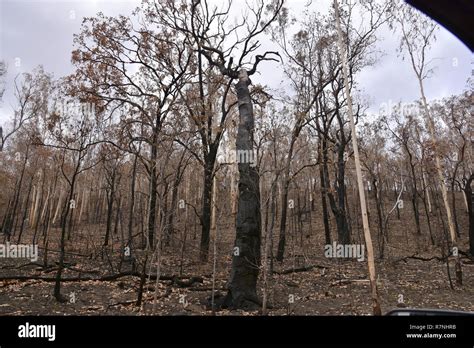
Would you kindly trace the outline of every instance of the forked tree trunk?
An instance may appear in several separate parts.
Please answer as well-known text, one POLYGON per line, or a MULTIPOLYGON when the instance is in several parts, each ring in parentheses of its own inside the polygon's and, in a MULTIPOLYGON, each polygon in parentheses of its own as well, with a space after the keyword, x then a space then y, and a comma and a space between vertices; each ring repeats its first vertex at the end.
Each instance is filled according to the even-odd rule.
POLYGON ((66 302, 67 299, 61 294, 61 278, 64 267, 66 235, 68 226, 67 222, 71 211, 71 201, 74 197, 75 185, 81 162, 79 158, 70 183, 66 202, 64 204, 63 213, 61 219, 61 228, 60 247, 60 251, 58 269, 56 275, 54 290, 54 296, 58 302, 66 302))

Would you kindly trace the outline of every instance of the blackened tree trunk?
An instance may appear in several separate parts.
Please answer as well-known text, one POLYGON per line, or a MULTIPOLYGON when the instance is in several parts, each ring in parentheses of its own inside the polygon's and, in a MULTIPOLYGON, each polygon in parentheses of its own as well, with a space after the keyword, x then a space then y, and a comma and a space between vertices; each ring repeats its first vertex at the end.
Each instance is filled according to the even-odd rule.
MULTIPOLYGON (((259 176, 256 168, 247 163, 239 163, 239 190, 238 209, 236 221, 236 233, 235 246, 233 252, 232 266, 227 296, 224 301, 224 306, 232 308, 250 308, 255 309, 261 305, 257 295, 256 288, 260 265, 261 227, 260 195, 259 188, 259 176)), ((240 118, 236 150, 252 151, 253 147, 254 118, 252 101, 249 90, 250 81, 246 70, 240 70, 239 81, 236 85, 240 118)))
POLYGON ((380 192, 381 192, 381 189, 378 184, 377 178, 374 177, 372 180, 372 184, 374 192, 375 201, 376 201, 377 214, 378 222, 379 234, 379 238, 381 246, 380 251, 380 258, 384 258, 384 250, 385 242, 386 238, 384 229, 383 228, 383 215, 382 200, 380 192))
MULTIPOLYGON (((350 235, 347 220, 345 208, 345 203, 344 199, 345 195, 345 190, 342 192, 341 181, 339 178, 344 177, 343 173, 339 172, 335 182, 337 186, 336 189, 338 200, 334 197, 334 191, 331 189, 329 176, 328 159, 327 149, 323 149, 323 171, 325 183, 325 187, 328 199, 333 213, 336 221, 337 230, 338 238, 338 242, 344 244, 350 244, 350 235)), ((341 171, 341 168, 344 171, 340 165, 338 165, 338 170, 341 171)), ((342 186, 344 186, 343 179, 342 181, 342 186)))
POLYGON ((281 212, 280 225, 279 238, 278 249, 276 259, 281 262, 283 261, 286 242, 286 225, 287 217, 288 199, 289 181, 285 177, 283 185, 283 191, 281 197, 282 206, 281 207, 281 212))
POLYGON ((165 228, 165 245, 169 247, 172 237, 173 232, 174 234, 174 220, 176 212, 178 200, 178 194, 179 186, 181 183, 187 166, 187 162, 183 164, 184 158, 185 160, 186 151, 183 151, 179 161, 175 177, 173 182, 171 204, 171 208, 170 212, 168 216, 168 221, 165 228))
POLYGON ((174 218, 176 210, 177 205, 177 201, 178 191, 180 181, 179 176, 179 169, 178 172, 173 183, 170 210, 168 214, 168 220, 165 226, 165 246, 169 246, 171 242, 173 231, 174 233, 174 218))
POLYGON ((210 234, 211 218, 211 200, 213 191, 213 187, 212 183, 213 179, 213 171, 215 163, 215 156, 212 156, 212 154, 208 154, 205 158, 204 173, 204 181, 202 197, 202 218, 201 229, 200 252, 200 260, 205 263, 208 259, 209 249, 210 234))
POLYGON ((149 174, 150 176, 149 185, 149 194, 150 194, 147 226, 148 238, 148 246, 153 249, 154 242, 154 238, 156 222, 156 218, 157 196, 158 196, 157 189, 158 173, 157 169, 158 149, 158 131, 156 126, 153 136, 151 147, 151 155, 150 162, 151 166, 149 174))
POLYGON ((344 158, 345 142, 344 140, 344 144, 341 144, 338 151, 338 166, 336 182, 337 182, 337 187, 336 187, 338 199, 338 205, 337 209, 336 220, 338 228, 338 239, 340 243, 345 244, 349 244, 351 241, 351 236, 350 227, 348 221, 346 209, 345 204, 346 193, 345 180, 345 162, 344 158))
POLYGON ((420 219, 419 215, 418 200, 418 191, 415 166, 413 159, 413 155, 409 150, 407 144, 406 148, 409 158, 409 164, 412 177, 412 196, 411 198, 415 221, 417 233, 419 235, 421 235, 420 219))
POLYGON ((472 256, 474 256, 474 213, 473 208, 474 210, 474 204, 473 199, 474 201, 473 191, 471 185, 474 180, 474 174, 471 174, 470 178, 466 179, 466 184, 464 188, 464 193, 466 196, 468 208, 469 220, 469 237, 470 251, 469 251, 472 256))
POLYGON ((285 169, 283 177, 283 185, 281 199, 282 203, 281 210, 280 231, 277 256, 276 259, 281 262, 283 261, 286 242, 286 226, 288 210, 288 199, 289 189, 291 181, 290 172, 293 156, 295 144, 300 134, 304 124, 303 120, 305 119, 300 116, 298 116, 296 124, 292 132, 290 144, 288 154, 285 165, 285 169))
POLYGON ((24 160, 22 166, 20 177, 17 184, 15 188, 15 193, 13 203, 13 207, 11 211, 7 214, 6 223, 4 224, 2 229, 5 234, 8 241, 10 240, 11 235, 13 235, 13 231, 14 221, 17 214, 17 210, 20 197, 24 175, 26 169, 26 165, 28 161, 29 150, 29 146, 27 146, 24 160))
POLYGON ((460 162, 458 161, 455 165, 451 182, 451 201, 452 207, 453 219, 455 227, 456 235, 459 239, 460 235, 460 229, 457 215, 456 198, 456 194, 455 190, 456 184, 456 177, 460 162))
MULTIPOLYGON (((327 187, 325 178, 324 173, 324 169, 322 164, 322 147, 319 152, 319 158, 320 156, 319 163, 320 161, 319 169, 321 188, 321 201, 322 205, 323 219, 325 235, 325 244, 331 244, 331 238, 329 224, 329 216, 327 202, 327 187)), ((325 147, 327 142, 323 139, 320 146, 325 147)))
POLYGON ((135 196, 136 178, 137 170, 138 154, 136 154, 134 160, 133 164, 132 173, 130 193, 129 215, 128 226, 128 240, 127 245, 130 249, 130 254, 131 254, 133 234, 133 222, 135 202, 135 196))
POLYGON ((68 226, 67 222, 72 208, 71 203, 74 197, 75 187, 77 177, 79 173, 80 168, 83 157, 82 158, 82 153, 79 153, 77 162, 71 179, 69 185, 69 190, 66 201, 64 203, 63 211, 61 219, 61 230, 60 247, 60 251, 58 269, 55 279, 54 296, 58 302, 66 302, 67 300, 61 293, 61 278, 64 267, 65 251, 65 239, 67 231, 68 226))
POLYGON ((110 178, 107 178, 107 179, 109 186, 106 193, 107 205, 107 210, 106 229, 104 242, 103 247, 108 246, 113 216, 113 208, 115 197, 115 190, 116 172, 116 168, 114 168, 111 173, 110 178))

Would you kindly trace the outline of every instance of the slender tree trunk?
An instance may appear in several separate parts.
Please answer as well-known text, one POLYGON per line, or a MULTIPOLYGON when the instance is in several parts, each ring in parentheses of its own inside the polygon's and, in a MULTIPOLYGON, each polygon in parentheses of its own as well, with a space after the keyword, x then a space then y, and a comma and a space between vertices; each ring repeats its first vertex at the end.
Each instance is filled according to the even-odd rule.
POLYGON ((82 191, 82 196, 80 210, 79 214, 78 221, 80 224, 82 222, 82 218, 84 210, 87 204, 87 200, 86 195, 87 195, 87 191, 88 190, 84 189, 82 191))
POLYGON ((7 213, 7 218, 6 223, 3 227, 3 232, 6 234, 7 240, 10 240, 10 236, 15 232, 13 231, 14 221, 17 214, 18 203, 19 203, 23 180, 29 153, 29 146, 27 146, 25 157, 23 162, 19 180, 15 188, 14 195, 13 205, 12 209, 8 215, 7 213))
POLYGON ((458 219, 457 214, 456 198, 455 189, 455 181, 453 178, 451 185, 451 200, 453 216, 454 225, 455 225, 456 236, 459 238, 460 238, 460 231, 458 219))
POLYGON ((295 143, 299 134, 299 132, 296 127, 292 133, 288 155, 286 160, 283 178, 283 189, 281 195, 282 202, 281 209, 280 231, 279 238, 278 249, 276 258, 279 262, 283 262, 286 240, 286 227, 287 219, 288 201, 288 197, 290 182, 290 172, 291 164, 293 156, 294 148, 295 143))
POLYGON ((381 315, 381 310, 376 281, 376 274, 372 241, 367 214, 364 188, 362 180, 362 174, 359 155, 357 136, 353 114, 352 101, 349 86, 349 69, 346 49, 344 45, 339 13, 339 8, 337 0, 334 0, 334 5, 336 16, 336 25, 338 32, 339 51, 342 57, 343 65, 345 91, 348 107, 348 113, 352 134, 352 138, 359 194, 364 231, 364 235, 367 249, 367 256, 370 284, 371 286, 373 311, 374 315, 381 315))
POLYGON ((79 170, 81 162, 79 153, 79 158, 75 168, 75 171, 72 177, 66 202, 65 201, 64 210, 61 220, 61 231, 60 248, 60 252, 58 270, 56 276, 54 291, 54 296, 58 302, 65 302, 66 300, 61 294, 61 276, 64 268, 65 246, 65 241, 67 230, 67 223, 68 219, 71 209, 71 200, 73 200, 76 180, 79 170))
MULTIPOLYGON (((424 92, 424 88, 421 76, 418 76, 418 80, 422 99, 423 108, 428 119, 427 121, 430 134, 435 147, 434 151, 435 155, 435 165, 437 172, 440 186, 449 229, 453 251, 458 249, 456 233, 450 206, 449 205, 448 196, 446 186, 444 180, 443 171, 441 161, 438 151, 433 121, 424 92)), ((462 285, 462 271, 459 252, 457 252, 455 256, 455 264, 456 282, 458 285, 462 285)))
POLYGON ((346 192, 345 181, 345 170, 344 151, 345 147, 340 146, 338 153, 338 163, 337 168, 338 172, 336 181, 337 185, 336 189, 337 193, 338 206, 337 209, 338 213, 336 217, 339 220, 337 224, 338 226, 338 238, 339 242, 343 244, 347 244, 351 243, 350 230, 347 217, 345 205, 346 192))
POLYGON ((133 230, 134 214, 135 204, 136 178, 137 170, 138 154, 136 154, 134 159, 132 171, 131 183, 130 194, 130 198, 128 222, 128 238, 127 245, 130 249, 130 255, 131 257, 132 247, 133 230))
POLYGON ((33 181, 34 177, 32 176, 29 183, 27 195, 25 205, 24 211, 20 227, 19 236, 18 234, 17 244, 21 244, 21 239, 24 229, 25 221, 27 218, 28 207, 29 205, 32 187, 33 185, 33 181))
POLYGON ((149 205, 148 214, 147 229, 149 244, 152 249, 154 245, 154 239, 156 223, 156 219, 157 197, 158 194, 157 189, 157 167, 158 151, 157 146, 158 137, 157 132, 155 129, 151 149, 151 153, 150 164, 151 162, 149 185, 149 205))
MULTIPOLYGON (((321 197, 323 217, 323 221, 325 234, 325 241, 326 245, 330 245, 332 243, 331 238, 329 223, 329 215, 327 203, 327 188, 326 181, 324 173, 324 165, 320 163, 319 169, 321 188, 321 197)), ((322 149, 320 152, 320 158, 323 158, 322 153, 322 149)), ((323 144, 320 146, 325 146, 326 141, 323 141, 323 144)))
POLYGON ((466 181, 466 184, 464 188, 464 194, 467 198, 466 197, 467 202, 469 218, 469 237, 470 255, 474 256, 474 197, 472 187, 472 183, 474 180, 474 174, 471 174, 470 178, 466 181))
POLYGON ((107 211, 106 226, 105 237, 103 247, 108 246, 113 217, 113 208, 115 196, 115 182, 116 174, 115 169, 113 169, 113 173, 111 175, 109 185, 109 191, 107 195, 106 193, 107 199, 107 211))
POLYGON ((63 197, 63 192, 60 188, 60 193, 58 198, 58 202, 56 208, 56 209, 52 222, 53 226, 55 224, 58 216, 61 209, 63 197))
POLYGON ((286 243, 286 227, 287 219, 288 201, 288 197, 289 183, 285 176, 283 184, 283 188, 281 196, 281 208, 280 225, 279 238, 277 254, 276 259, 280 262, 282 262, 284 258, 285 247, 286 243))
POLYGON ((385 232, 383 226, 382 205, 380 196, 379 191, 380 189, 376 178, 373 178, 372 182, 376 204, 378 222, 379 232, 379 238, 381 241, 380 259, 384 257, 384 243, 386 239, 385 234, 385 232))
POLYGON ((412 195, 411 199, 413 208, 417 234, 419 235, 421 234, 420 219, 419 215, 418 198, 418 188, 417 184, 415 166, 412 161, 413 161, 413 155, 409 151, 407 145, 407 150, 409 157, 409 164, 412 177, 412 195))
POLYGON ((426 180, 424 171, 422 169, 422 178, 424 189, 424 191, 426 195, 427 204, 428 208, 428 213, 431 214, 432 212, 432 208, 431 199, 430 195, 429 188, 426 183, 426 180))
POLYGON ((171 195, 171 201, 170 210, 168 214, 168 219, 167 223, 165 227, 165 245, 168 246, 170 245, 174 231, 174 219, 176 212, 177 202, 177 198, 179 185, 179 181, 175 181, 173 184, 171 195))

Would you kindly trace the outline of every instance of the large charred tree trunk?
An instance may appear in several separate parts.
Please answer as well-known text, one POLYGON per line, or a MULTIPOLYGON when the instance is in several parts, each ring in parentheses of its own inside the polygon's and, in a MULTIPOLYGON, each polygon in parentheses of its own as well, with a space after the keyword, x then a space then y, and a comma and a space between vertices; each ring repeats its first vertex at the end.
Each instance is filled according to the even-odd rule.
MULTIPOLYGON (((258 308, 260 304, 256 290, 257 280, 260 266, 261 224, 259 177, 257 170, 248 163, 239 163, 239 190, 238 209, 236 221, 236 233, 235 246, 233 250, 232 268, 228 288, 228 293, 224 301, 224 306, 232 308, 258 308)), ((242 70, 239 75, 239 81, 236 86, 238 99, 240 119, 236 145, 236 150, 252 151, 253 147, 254 117, 252 103, 249 90, 250 81, 246 71, 242 70)))
POLYGON ((200 260, 205 263, 208 260, 209 250, 210 233, 211 221, 211 201, 213 190, 213 170, 215 162, 215 156, 208 154, 205 159, 204 172, 204 181, 202 197, 202 217, 201 230, 200 253, 200 260))
POLYGON ((150 193, 147 227, 149 247, 153 249, 154 242, 154 238, 156 223, 156 213, 158 193, 157 190, 158 173, 157 169, 158 149, 158 131, 156 126, 154 132, 151 147, 151 155, 150 162, 151 166, 149 174, 150 175, 149 186, 149 195, 150 193))

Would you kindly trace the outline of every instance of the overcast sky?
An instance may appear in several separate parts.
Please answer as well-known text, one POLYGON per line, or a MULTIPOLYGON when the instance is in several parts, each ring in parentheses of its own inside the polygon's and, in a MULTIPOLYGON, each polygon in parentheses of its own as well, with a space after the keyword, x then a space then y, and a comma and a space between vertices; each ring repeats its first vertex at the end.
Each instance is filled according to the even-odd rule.
MULTIPOLYGON (((8 66, 7 87, 0 110, 0 124, 3 124, 12 111, 13 98, 12 81, 18 73, 31 71, 35 66, 42 65, 47 72, 53 73, 55 77, 61 77, 72 72, 73 68, 70 61, 72 46, 73 34, 78 33, 83 16, 91 16, 100 11, 107 15, 128 14, 140 4, 140 0, 4 0, 0 0, 0 59, 6 61, 8 66)), ((418 86, 408 61, 403 61, 395 52, 398 43, 392 32, 382 31, 379 36, 378 48, 385 52, 376 65, 361 72, 357 81, 371 103, 371 111, 379 110, 381 103, 396 102, 411 102, 419 97, 418 86)), ((462 92, 466 87, 466 81, 474 68, 472 54, 469 49, 447 30, 441 28, 429 56, 435 59, 435 74, 426 85, 428 99, 440 98, 462 92)), ((275 67, 276 63, 268 62, 261 65, 261 74, 253 79, 276 89, 282 86, 283 77, 275 67)), ((287 0, 287 5, 297 17, 308 0, 287 0)), ((312 0, 312 7, 316 10, 324 11, 327 0, 312 0)), ((244 5, 244 0, 234 0, 240 5, 244 5)), ((271 44, 265 44, 263 48, 268 48, 271 44)))

